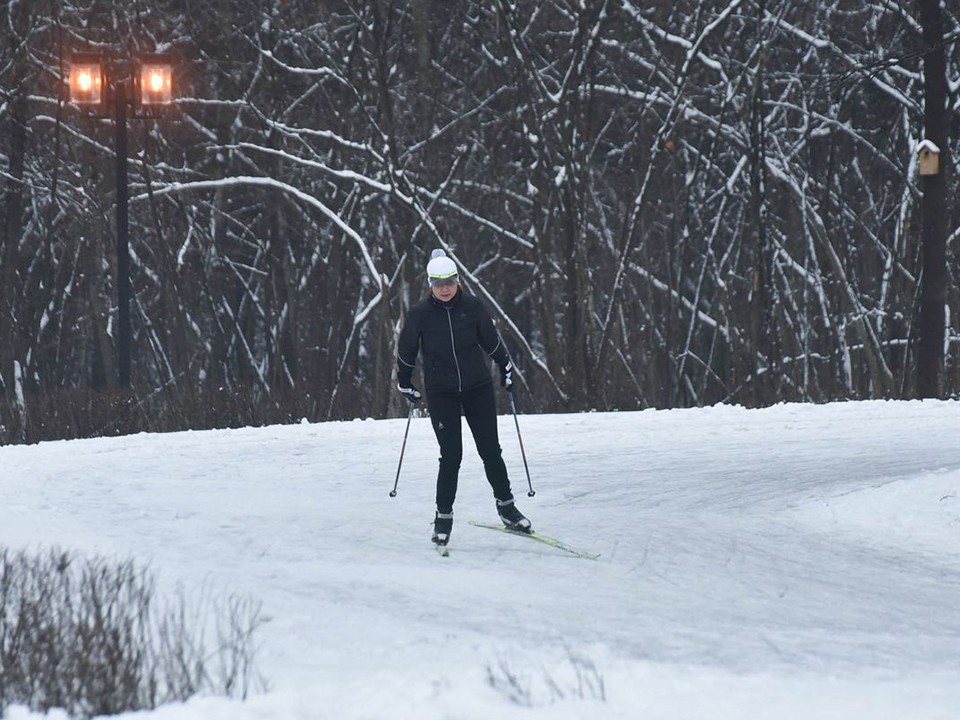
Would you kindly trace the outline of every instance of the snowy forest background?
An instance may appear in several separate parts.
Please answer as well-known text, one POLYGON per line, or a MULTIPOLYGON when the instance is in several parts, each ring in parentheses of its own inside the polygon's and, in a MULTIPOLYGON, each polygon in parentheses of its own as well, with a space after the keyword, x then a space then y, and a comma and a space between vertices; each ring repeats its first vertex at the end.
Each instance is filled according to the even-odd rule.
POLYGON ((442 246, 457 260, 467 290, 486 299, 520 371, 518 402, 524 412, 695 406, 723 401, 744 404, 916 396, 923 235, 915 147, 924 134, 924 57, 942 56, 948 139, 941 148, 946 241, 942 397, 960 392, 957 167, 950 149, 960 131, 960 9, 953 3, 849 0, 818 4, 804 0, 409 0, 13 0, 0 6, 0 181, 4 188, 0 274, 0 443, 128 432, 394 415, 405 411, 394 388, 394 340, 407 308, 425 293, 423 270, 431 249, 442 246), (67 102, 64 77, 71 52, 94 50, 118 60, 157 50, 176 55, 176 105, 157 120, 131 120, 129 143, 133 357, 132 386, 117 386, 114 159, 112 122, 89 117, 67 102), (924 39, 922 10, 940 6, 939 41, 924 39))

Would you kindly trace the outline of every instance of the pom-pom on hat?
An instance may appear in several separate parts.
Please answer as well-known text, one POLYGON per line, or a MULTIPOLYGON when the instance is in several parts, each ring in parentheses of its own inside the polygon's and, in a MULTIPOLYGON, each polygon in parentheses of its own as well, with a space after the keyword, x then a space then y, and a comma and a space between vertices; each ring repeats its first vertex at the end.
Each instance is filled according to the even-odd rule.
POLYGON ((442 249, 435 249, 431 255, 431 259, 427 265, 427 273, 429 282, 431 286, 443 285, 453 283, 458 281, 458 271, 455 263, 448 257, 442 249))

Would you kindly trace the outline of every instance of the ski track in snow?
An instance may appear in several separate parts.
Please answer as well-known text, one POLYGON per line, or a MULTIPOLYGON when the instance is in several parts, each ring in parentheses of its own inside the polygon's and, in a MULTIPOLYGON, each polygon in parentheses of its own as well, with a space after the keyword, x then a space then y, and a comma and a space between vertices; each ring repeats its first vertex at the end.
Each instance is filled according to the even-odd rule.
MULTIPOLYGON (((960 453, 956 441, 960 403, 927 401, 788 405, 753 411, 727 406, 690 410, 522 416, 520 422, 537 496, 529 499, 512 417, 501 416, 501 440, 519 506, 543 533, 603 554, 597 561, 578 559, 532 542, 469 526, 467 520, 495 520, 494 502, 467 437, 449 559, 438 557, 429 544, 437 450, 427 418, 413 420, 397 498, 389 498, 406 420, 368 421, 128 437, 0 448, 0 543, 14 548, 53 546, 150 562, 164 587, 215 588, 260 599, 270 620, 260 631, 259 667, 274 689, 243 704, 203 697, 137 718, 357 718, 588 717, 600 711, 617 718, 821 718, 866 711, 871 717, 960 717, 960 499, 960 453), (502 666, 522 675, 531 692, 520 699, 490 685, 502 666), (603 699, 584 685, 583 663, 593 663, 604 684, 603 699)), ((33 716, 15 707, 14 720, 33 716)))

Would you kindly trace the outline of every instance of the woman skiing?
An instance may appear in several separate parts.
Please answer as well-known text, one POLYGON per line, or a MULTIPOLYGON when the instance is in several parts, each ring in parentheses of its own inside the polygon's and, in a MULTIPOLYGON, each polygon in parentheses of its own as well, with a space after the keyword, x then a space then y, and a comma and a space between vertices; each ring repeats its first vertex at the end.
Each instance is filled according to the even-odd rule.
POLYGON ((413 403, 420 401, 421 395, 411 381, 418 352, 423 354, 423 374, 427 405, 440 450, 433 543, 447 545, 452 529, 454 504, 462 455, 461 413, 467 420, 495 498, 499 516, 506 527, 517 531, 532 532, 531 523, 516 507, 499 445, 495 399, 487 357, 499 366, 502 384, 509 392, 513 383, 511 361, 487 311, 477 298, 464 294, 460 287, 456 264, 441 250, 435 250, 427 266, 430 294, 410 309, 398 341, 398 389, 413 403))

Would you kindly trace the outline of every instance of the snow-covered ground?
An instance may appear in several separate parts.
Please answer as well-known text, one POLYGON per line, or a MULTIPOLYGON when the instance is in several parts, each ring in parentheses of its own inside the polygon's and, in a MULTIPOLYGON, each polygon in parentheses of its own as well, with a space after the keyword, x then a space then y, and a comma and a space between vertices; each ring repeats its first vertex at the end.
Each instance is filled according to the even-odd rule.
MULTIPOLYGON (((467 520, 495 521, 494 503, 468 439, 449 559, 437 556, 429 542, 437 451, 428 420, 413 420, 397 498, 389 498, 406 420, 366 421, 130 437, 0 448, 0 544, 15 548, 49 546, 147 561, 165 582, 247 594, 262 602, 270 621, 260 629, 259 667, 272 689, 245 702, 204 697, 135 716, 144 720, 487 720, 491 718, 760 719, 956 719, 960 714, 960 403, 926 401, 779 406, 761 411, 735 408, 519 417, 537 497, 529 499, 513 419, 501 416, 501 440, 520 506, 540 531, 603 554, 598 561, 578 559, 527 540, 469 526, 467 520)), ((16 707, 9 718, 35 718, 16 707)))

